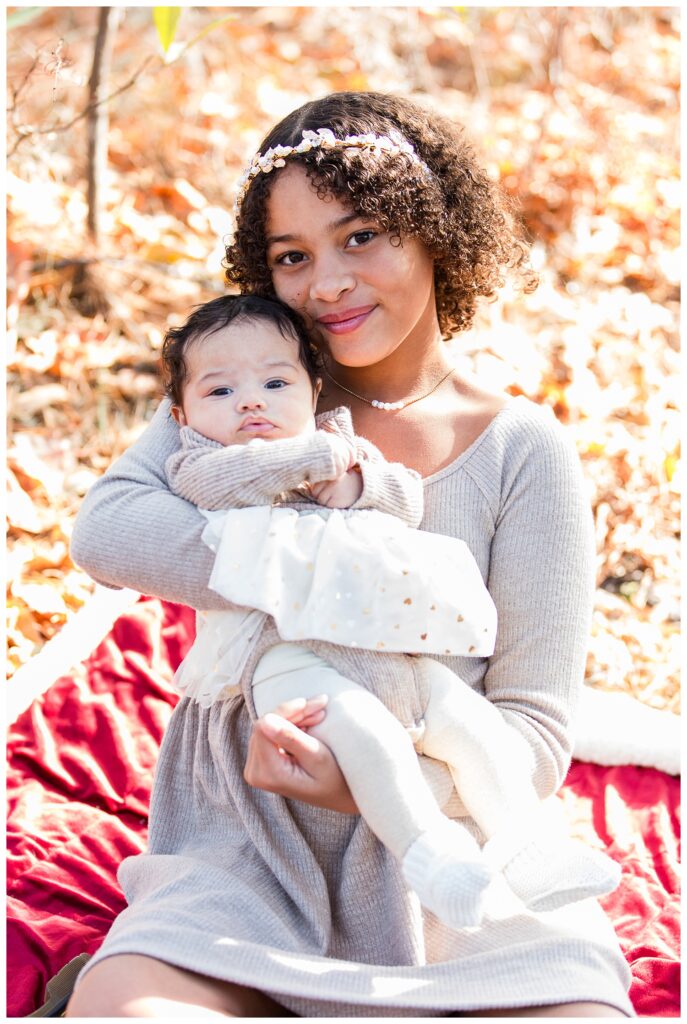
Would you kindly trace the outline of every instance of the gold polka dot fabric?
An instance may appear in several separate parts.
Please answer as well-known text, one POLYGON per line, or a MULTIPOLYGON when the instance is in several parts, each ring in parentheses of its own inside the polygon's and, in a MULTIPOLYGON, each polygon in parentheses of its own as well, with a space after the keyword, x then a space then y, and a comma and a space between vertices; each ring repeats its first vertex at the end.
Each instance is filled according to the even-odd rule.
POLYGON ((273 617, 284 640, 319 639, 351 647, 411 653, 487 656, 493 652, 496 630, 496 611, 471 552, 462 540, 410 528, 393 516, 373 510, 325 510, 321 513, 299 514, 295 509, 265 507, 231 510, 212 522, 210 529, 219 538, 210 586, 233 604, 261 610, 273 617))

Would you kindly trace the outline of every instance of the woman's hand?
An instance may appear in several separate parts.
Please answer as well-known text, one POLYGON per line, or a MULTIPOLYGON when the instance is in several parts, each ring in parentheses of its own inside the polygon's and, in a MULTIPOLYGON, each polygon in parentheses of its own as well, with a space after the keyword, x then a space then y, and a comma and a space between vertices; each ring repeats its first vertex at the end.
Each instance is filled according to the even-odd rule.
POLYGON ((350 814, 359 813, 335 757, 328 747, 305 730, 324 719, 326 697, 308 701, 302 698, 287 702, 255 722, 249 745, 244 777, 248 785, 313 805, 350 814))

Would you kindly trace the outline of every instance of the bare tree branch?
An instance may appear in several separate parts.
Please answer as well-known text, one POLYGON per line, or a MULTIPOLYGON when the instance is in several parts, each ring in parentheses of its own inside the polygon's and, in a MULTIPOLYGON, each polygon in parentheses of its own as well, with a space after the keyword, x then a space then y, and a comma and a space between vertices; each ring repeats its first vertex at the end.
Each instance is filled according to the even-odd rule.
POLYGON ((149 55, 128 81, 107 96, 94 103, 90 103, 69 121, 61 124, 57 124, 43 128, 33 128, 27 129, 14 125, 18 137, 12 149, 8 152, 8 156, 12 156, 20 144, 28 138, 35 135, 49 134, 55 132, 62 132, 68 130, 81 120, 87 117, 92 110, 105 104, 133 86, 151 61, 156 59, 155 55, 149 55))
POLYGON ((35 55, 30 66, 26 72, 18 86, 11 86, 12 96, 12 105, 7 108, 7 113, 12 114, 15 112, 18 99, 21 93, 26 86, 32 75, 39 63, 39 56, 35 55))

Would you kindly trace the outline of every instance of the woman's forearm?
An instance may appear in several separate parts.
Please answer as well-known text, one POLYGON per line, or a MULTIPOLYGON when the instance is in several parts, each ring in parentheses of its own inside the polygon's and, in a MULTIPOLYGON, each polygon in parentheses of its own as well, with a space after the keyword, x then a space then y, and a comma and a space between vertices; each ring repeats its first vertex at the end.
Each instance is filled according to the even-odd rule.
POLYGON ((72 537, 71 550, 74 561, 100 583, 113 587, 125 587, 197 608, 224 608, 227 604, 219 595, 206 589, 215 556, 200 538, 207 521, 196 508, 168 490, 164 474, 165 459, 179 446, 178 428, 169 415, 169 403, 165 401, 140 439, 117 460, 89 492, 78 515, 72 537))
POLYGON ((505 498, 492 544, 488 587, 499 613, 496 647, 484 679, 485 694, 530 747, 534 755, 533 783, 542 798, 556 791, 568 771, 572 749, 575 716, 583 681, 593 602, 595 557, 592 519, 579 461, 572 444, 558 425, 543 417, 535 430, 522 437, 504 485, 505 498))
POLYGON ((200 539, 207 522, 195 507, 162 489, 126 487, 123 482, 107 481, 106 485, 89 495, 80 513, 72 539, 72 558, 97 581, 109 587, 129 587, 142 593, 203 609, 224 608, 228 602, 206 587, 214 560, 214 554, 200 539))

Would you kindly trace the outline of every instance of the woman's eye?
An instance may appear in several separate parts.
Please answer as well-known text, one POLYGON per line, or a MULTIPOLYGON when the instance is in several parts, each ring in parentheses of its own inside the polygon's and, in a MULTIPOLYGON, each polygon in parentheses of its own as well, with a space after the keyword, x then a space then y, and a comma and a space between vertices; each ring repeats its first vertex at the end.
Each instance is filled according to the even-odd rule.
POLYGON ((304 254, 296 251, 281 254, 274 259, 275 264, 282 266, 294 266, 300 264, 305 259, 304 254))
POLYGON ((272 390, 279 389, 287 386, 287 382, 282 379, 274 379, 266 382, 265 387, 272 390))
POLYGON ((351 235, 347 243, 353 247, 358 247, 367 243, 373 239, 377 235, 376 231, 367 228, 366 230, 358 231, 351 235))
POLYGON ((232 389, 227 386, 221 386, 215 388, 209 392, 209 397, 224 397, 232 393, 232 389))

